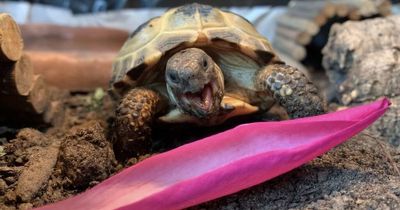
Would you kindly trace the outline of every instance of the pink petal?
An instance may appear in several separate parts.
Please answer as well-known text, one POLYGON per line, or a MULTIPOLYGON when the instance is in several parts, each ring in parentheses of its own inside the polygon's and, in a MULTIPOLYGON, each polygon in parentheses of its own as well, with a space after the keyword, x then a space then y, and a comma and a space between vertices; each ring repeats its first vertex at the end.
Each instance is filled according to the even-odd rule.
POLYGON ((45 209, 179 209, 191 206, 242 190, 270 179, 289 171, 309 161, 348 139, 361 131, 376 120, 388 109, 390 103, 386 98, 372 103, 341 111, 313 117, 279 122, 263 122, 241 125, 235 128, 180 147, 170 151, 149 158, 133 166, 106 180, 89 190, 81 194, 63 201, 40 208, 45 209))

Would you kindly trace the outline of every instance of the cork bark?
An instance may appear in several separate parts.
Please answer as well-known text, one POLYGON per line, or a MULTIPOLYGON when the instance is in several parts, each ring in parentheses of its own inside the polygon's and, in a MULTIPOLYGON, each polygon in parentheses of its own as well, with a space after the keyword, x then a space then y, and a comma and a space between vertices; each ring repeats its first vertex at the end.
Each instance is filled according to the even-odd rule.
POLYGON ((345 105, 350 105, 362 103, 374 100, 385 96, 391 99, 392 103, 391 108, 385 116, 374 125, 374 129, 380 132, 383 136, 388 137, 390 142, 396 146, 400 146, 400 117, 398 113, 400 112, 400 41, 400 16, 392 16, 385 18, 379 18, 357 22, 350 21, 340 25, 337 24, 332 27, 327 45, 323 48, 323 65, 327 72, 328 76, 336 91, 338 100, 345 105))

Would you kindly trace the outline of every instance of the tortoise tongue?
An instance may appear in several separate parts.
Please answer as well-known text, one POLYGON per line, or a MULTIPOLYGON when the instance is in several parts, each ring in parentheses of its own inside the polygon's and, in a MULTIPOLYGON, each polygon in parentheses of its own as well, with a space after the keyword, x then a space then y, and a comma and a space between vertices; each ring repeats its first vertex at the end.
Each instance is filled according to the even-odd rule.
POLYGON ((206 84, 202 90, 196 93, 190 93, 190 92, 185 94, 186 99, 190 101, 199 108, 208 112, 213 107, 211 107, 213 103, 213 96, 211 84, 206 84))
POLYGON ((203 108, 206 108, 204 109, 209 110, 211 108, 212 100, 212 89, 210 85, 208 84, 203 88, 201 97, 202 99, 202 104, 203 108))

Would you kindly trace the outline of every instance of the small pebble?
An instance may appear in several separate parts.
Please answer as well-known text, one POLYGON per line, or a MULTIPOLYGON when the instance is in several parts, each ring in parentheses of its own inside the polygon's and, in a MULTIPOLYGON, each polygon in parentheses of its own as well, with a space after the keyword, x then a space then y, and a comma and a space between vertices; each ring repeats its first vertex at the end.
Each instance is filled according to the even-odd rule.
POLYGON ((351 103, 352 99, 349 95, 345 94, 342 96, 342 101, 344 105, 347 105, 351 103))
POLYGON ((361 88, 361 93, 364 95, 366 95, 370 93, 372 85, 368 83, 361 85, 360 90, 361 88))
POLYGON ((34 208, 32 207, 34 206, 30 203, 23 203, 19 205, 18 208, 20 210, 26 210, 34 208))
POLYGON ((357 97, 358 95, 358 91, 357 90, 353 90, 350 94, 352 99, 358 98, 357 97))
POLYGON ((14 202, 16 199, 16 195, 14 191, 10 190, 6 192, 4 197, 7 203, 8 202, 14 202))
POLYGON ((8 185, 15 183, 16 180, 14 176, 10 176, 8 177, 7 177, 4 179, 8 185))
POLYGON ((23 157, 19 157, 14 161, 17 163, 22 164, 24 162, 22 158, 23 157))

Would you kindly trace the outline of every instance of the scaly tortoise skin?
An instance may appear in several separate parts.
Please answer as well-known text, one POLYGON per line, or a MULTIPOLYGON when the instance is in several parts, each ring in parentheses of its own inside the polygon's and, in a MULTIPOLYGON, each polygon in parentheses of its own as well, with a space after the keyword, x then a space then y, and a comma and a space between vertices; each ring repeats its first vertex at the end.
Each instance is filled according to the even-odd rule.
POLYGON ((279 105, 285 109, 289 117, 293 118, 316 115, 325 112, 325 106, 314 85, 298 70, 290 66, 285 65, 274 52, 268 41, 256 31, 252 24, 239 15, 206 5, 194 3, 171 9, 161 16, 152 19, 137 28, 123 46, 113 64, 113 76, 111 82, 112 90, 122 97, 116 112, 116 117, 113 127, 114 133, 113 138, 118 152, 127 153, 134 155, 146 151, 142 145, 150 145, 151 125, 155 119, 170 123, 182 123, 189 122, 207 126, 219 124, 231 117, 269 110, 273 105, 279 105))

